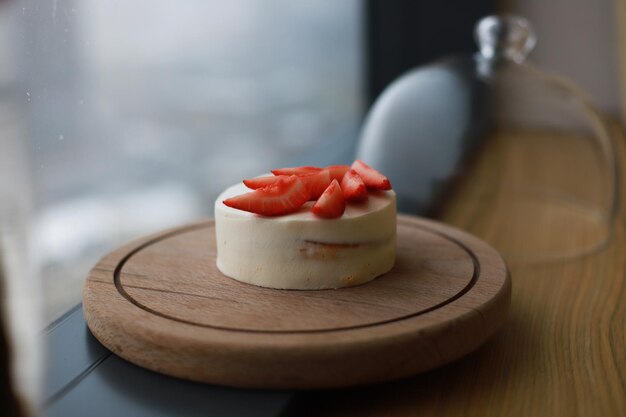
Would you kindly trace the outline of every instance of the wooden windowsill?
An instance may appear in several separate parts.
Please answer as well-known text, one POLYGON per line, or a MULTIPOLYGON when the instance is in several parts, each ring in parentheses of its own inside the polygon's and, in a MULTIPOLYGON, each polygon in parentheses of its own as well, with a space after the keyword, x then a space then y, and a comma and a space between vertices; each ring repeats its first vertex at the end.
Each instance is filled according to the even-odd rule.
MULTIPOLYGON (((508 322, 486 345, 464 358, 437 370, 403 380, 386 384, 338 391, 301 394, 295 405, 298 415, 333 416, 357 415, 362 416, 573 416, 626 416, 626 210, 622 200, 618 210, 611 239, 599 248, 585 255, 542 264, 510 264, 513 282, 512 306, 508 322)), ((471 212, 467 210, 454 210, 454 201, 451 209, 443 213, 442 220, 466 229, 489 240, 497 246, 501 237, 490 219, 470 218, 471 212)), ((617 160, 622 172, 619 184, 619 197, 626 195, 626 138, 621 124, 613 123, 617 160)))

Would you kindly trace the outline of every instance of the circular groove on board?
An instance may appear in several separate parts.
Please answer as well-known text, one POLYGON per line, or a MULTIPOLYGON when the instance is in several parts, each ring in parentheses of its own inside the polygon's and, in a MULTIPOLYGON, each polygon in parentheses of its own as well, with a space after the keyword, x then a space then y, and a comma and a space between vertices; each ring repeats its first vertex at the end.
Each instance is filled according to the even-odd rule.
MULTIPOLYGON (((194 251, 211 252, 207 247, 201 247, 202 239, 191 248, 188 234, 203 232, 201 237, 209 241, 213 236, 214 223, 210 223, 194 229, 186 229, 149 241, 131 252, 121 260, 115 269, 114 276, 115 285, 119 293, 134 305, 154 315, 178 322, 197 326, 230 331, 272 333, 297 333, 328 332, 355 329, 386 324, 415 317, 437 309, 457 299, 471 289, 480 275, 480 267, 474 254, 462 243, 451 237, 423 226, 399 220, 399 230, 398 265, 393 272, 364 285, 336 290, 302 291, 269 289, 261 288, 230 279, 214 269, 206 276, 194 277, 195 283, 221 279, 223 285, 212 292, 197 286, 186 292, 171 288, 162 288, 133 285, 125 286, 124 281, 135 279, 139 272, 133 272, 123 279, 125 265, 132 263, 134 258, 162 242, 177 238, 186 245, 167 265, 158 265, 159 272, 171 279, 185 264, 184 254, 194 251), (454 259, 456 270, 463 261, 465 270, 454 282, 448 277, 446 289, 440 288, 439 273, 426 270, 421 263, 431 261, 429 250, 436 245, 446 248, 446 256, 454 259), (375 304, 381 299, 378 295, 394 284, 404 284, 403 292, 411 298, 400 297, 388 306, 375 304), (239 291, 253 292, 242 295, 244 299, 212 297, 213 293, 223 294, 225 289, 232 293, 239 291), (244 306, 248 311, 247 315, 241 315, 241 307, 236 303, 245 302, 246 295, 254 297, 255 301, 244 306), (406 246, 422 247, 427 243, 431 246, 422 250, 416 255, 407 252, 406 246), (297 303, 299 308, 281 311, 281 307, 287 303, 297 303), (197 301, 218 305, 201 310, 197 301), (421 233, 406 233, 404 228, 417 228, 421 233), (191 313, 185 310, 190 301, 195 305, 191 313), (446 290, 436 298, 432 292, 446 290), (268 300, 259 305, 259 297, 268 300), (352 315, 346 317, 346 310, 353 311, 352 315), (457 247, 455 254, 450 244, 457 247), (281 319, 290 323, 277 323, 281 319), (345 299, 358 301, 340 302, 345 299), (429 291, 426 298, 423 291, 429 291)), ((150 276, 149 261, 139 261, 136 270, 150 276)), ((189 274, 196 271, 185 271, 189 274)))

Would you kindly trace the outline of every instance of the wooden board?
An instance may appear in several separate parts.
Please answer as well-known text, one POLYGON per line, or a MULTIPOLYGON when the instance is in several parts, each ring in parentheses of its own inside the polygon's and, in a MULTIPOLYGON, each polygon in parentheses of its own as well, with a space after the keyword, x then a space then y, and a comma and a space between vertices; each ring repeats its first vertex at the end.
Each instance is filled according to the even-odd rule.
POLYGON ((474 350, 499 328, 506 318, 510 302, 511 284, 505 264, 495 250, 477 238, 442 224, 407 216, 399 216, 397 261, 393 271, 367 284, 336 290, 302 291, 265 289, 236 281, 221 274, 215 266, 214 222, 209 221, 167 231, 128 245, 106 256, 90 272, 83 293, 85 316, 91 332, 110 350, 135 364, 170 375, 197 381, 241 387, 284 388, 314 388, 347 386, 389 380, 434 368, 474 350))

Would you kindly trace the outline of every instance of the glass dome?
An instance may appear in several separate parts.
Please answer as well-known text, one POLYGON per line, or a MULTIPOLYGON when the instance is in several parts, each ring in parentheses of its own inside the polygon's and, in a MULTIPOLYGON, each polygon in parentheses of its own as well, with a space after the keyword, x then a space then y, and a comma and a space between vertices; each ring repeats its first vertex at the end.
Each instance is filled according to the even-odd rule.
POLYGON ((471 57, 454 57, 411 71, 388 87, 375 104, 365 123, 358 156, 391 174, 390 178, 399 195, 399 210, 429 215, 461 226, 487 240, 502 252, 509 262, 534 262, 583 255, 600 247, 609 240, 616 209, 616 167, 610 133, 601 116, 586 97, 575 85, 560 77, 544 73, 528 63, 526 57, 537 41, 530 22, 515 16, 488 16, 477 23, 475 33, 480 51, 471 57))
POLYGON ((500 230, 494 244, 512 260, 539 260, 580 255, 600 247, 610 236, 616 203, 616 168, 609 130, 595 108, 577 87, 565 79, 539 71, 524 60, 537 41, 531 26, 525 19, 512 16, 499 17, 491 16, 480 21, 476 27, 476 37, 481 51, 476 55, 477 75, 486 82, 491 92, 491 120, 489 133, 485 140, 493 142, 489 148, 495 151, 481 155, 494 160, 488 165, 494 167, 490 175, 498 179, 485 195, 478 193, 467 197, 467 210, 473 205, 495 212, 491 219, 497 219, 493 226, 500 230), (524 236, 526 240, 507 239, 507 236, 524 236))

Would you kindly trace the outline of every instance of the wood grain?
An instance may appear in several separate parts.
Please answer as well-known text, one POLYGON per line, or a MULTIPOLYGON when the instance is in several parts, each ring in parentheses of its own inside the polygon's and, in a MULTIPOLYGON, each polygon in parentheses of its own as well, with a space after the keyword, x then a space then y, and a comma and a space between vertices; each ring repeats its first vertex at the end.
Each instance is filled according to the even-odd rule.
MULTIPOLYGON (((503 329, 481 349, 448 366, 404 380, 386 384, 340 391, 303 394, 294 406, 294 415, 329 416, 530 416, 626 416, 626 211, 623 197, 626 193, 626 145, 622 127, 613 125, 619 165, 622 169, 619 192, 621 201, 611 240, 598 247, 597 234, 575 233, 571 247, 596 249, 590 253, 545 263, 511 262, 510 267, 514 283, 510 317, 503 329)), ((468 208, 464 201, 452 200, 442 217, 445 221, 472 232, 504 250, 521 249, 544 243, 563 228, 559 225, 545 224, 543 233, 534 236, 540 242, 529 240, 522 230, 501 229, 499 224, 506 213, 482 212, 468 208)), ((504 140, 489 149, 457 196, 508 186, 519 179, 496 176, 498 164, 517 163, 530 155, 523 149, 511 149, 522 144, 504 140)), ((572 175, 572 185, 592 193, 586 185, 596 179, 581 168, 557 157, 563 148, 556 147, 540 157, 547 163, 560 163, 564 175, 572 175)), ((539 134, 535 139, 546 139, 539 134)))
POLYGON ((505 265, 497 252, 483 242, 467 234, 440 224, 403 215, 398 220, 397 264, 391 272, 367 284, 338 290, 304 291, 265 289, 224 277, 215 266, 215 237, 213 220, 142 239, 107 256, 91 272, 84 290, 84 309, 87 322, 94 335, 109 349, 132 362, 156 371, 193 380, 233 386, 287 388, 337 387, 388 380, 433 368, 472 351, 493 334, 506 318, 510 297, 510 283, 505 265))

